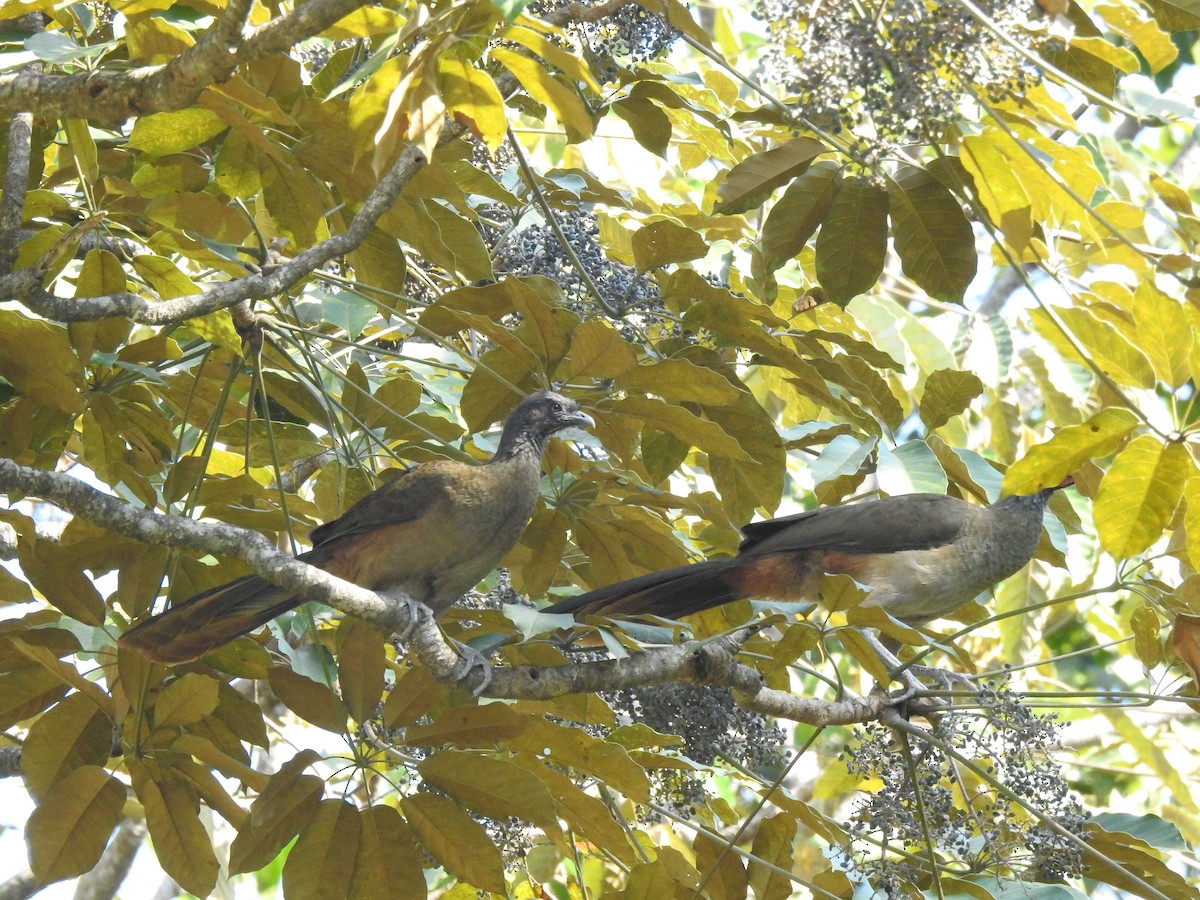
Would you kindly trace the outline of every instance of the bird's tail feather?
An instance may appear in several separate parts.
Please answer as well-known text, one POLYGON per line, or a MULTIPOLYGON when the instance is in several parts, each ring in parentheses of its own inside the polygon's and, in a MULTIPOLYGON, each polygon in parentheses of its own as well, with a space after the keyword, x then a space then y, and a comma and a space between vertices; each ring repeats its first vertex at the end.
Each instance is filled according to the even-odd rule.
POLYGON ((741 599, 743 595, 726 575, 737 565, 733 558, 718 559, 647 574, 565 599, 541 610, 545 613, 573 613, 578 618, 591 615, 657 615, 669 618, 675 618, 741 599))
POLYGON ((257 628, 303 602, 290 591, 254 575, 249 575, 190 598, 158 615, 150 617, 124 633, 118 641, 121 647, 136 649, 156 663, 181 663, 196 659, 257 628))

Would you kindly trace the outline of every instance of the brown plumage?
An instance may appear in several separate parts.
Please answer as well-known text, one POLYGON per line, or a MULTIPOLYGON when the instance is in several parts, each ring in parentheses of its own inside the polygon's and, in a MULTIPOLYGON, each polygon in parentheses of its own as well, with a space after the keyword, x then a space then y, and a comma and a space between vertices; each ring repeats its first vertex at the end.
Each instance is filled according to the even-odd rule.
POLYGON ((791 601, 816 600, 822 575, 845 573, 871 590, 865 603, 884 607, 893 616, 915 627, 946 615, 1025 565, 1035 552, 1042 529, 1042 516, 1049 496, 1069 481, 1028 496, 1010 496, 990 506, 978 506, 941 494, 911 494, 815 510, 747 525, 738 555, 647 574, 555 603, 541 611, 581 616, 653 614, 673 619, 741 599, 791 601))
MULTIPOLYGON (((428 606, 439 616, 488 574, 518 541, 536 505, 543 453, 549 437, 564 428, 595 424, 574 401, 553 392, 538 392, 521 402, 506 420, 498 449, 486 464, 475 465, 454 461, 427 462, 400 476, 358 501, 340 517, 311 531, 312 549, 296 558, 375 591, 400 591, 428 606)), ((157 662, 176 663, 196 659, 304 602, 287 590, 252 574, 197 595, 131 628, 120 639, 121 646, 136 649, 157 662)))

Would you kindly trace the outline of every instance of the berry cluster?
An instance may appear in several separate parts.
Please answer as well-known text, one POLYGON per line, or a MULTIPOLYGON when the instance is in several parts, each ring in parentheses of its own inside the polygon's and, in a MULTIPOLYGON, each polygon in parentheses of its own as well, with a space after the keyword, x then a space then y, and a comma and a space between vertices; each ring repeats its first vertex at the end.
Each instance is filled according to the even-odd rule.
MULTIPOLYGON (((540 275, 550 278, 559 284, 570 308, 586 314, 602 312, 585 279, 549 224, 532 224, 511 233, 495 250, 495 268, 497 272, 521 276, 540 275)), ((625 310, 657 305, 659 294, 657 284, 631 267, 612 260, 606 256, 598 238, 599 229, 595 215, 586 211, 557 212, 559 226, 580 264, 610 309, 625 310)))
POLYGON ((975 872, 1024 873, 1052 882, 1081 872, 1081 858, 1077 844, 1023 811, 1014 796, 1077 837, 1087 817, 1049 753, 1058 746, 1055 718, 1035 715, 1009 690, 991 685, 980 691, 979 703, 987 715, 950 711, 942 714, 928 741, 909 736, 907 754, 894 732, 876 723, 855 730, 856 744, 843 750, 848 770, 864 779, 879 779, 884 787, 860 801, 846 827, 850 834, 876 845, 910 852, 907 857, 860 850, 865 841, 843 849, 854 870, 888 898, 906 896, 911 884, 921 882, 919 869, 926 854, 927 834, 937 852, 975 872), (944 748, 973 761, 987 776, 982 786, 944 748), (1005 787, 1005 792, 988 788, 988 782, 1005 787))
POLYGON ((763 54, 763 64, 770 76, 791 93, 796 111, 820 127, 833 132, 847 131, 876 148, 917 139, 935 139, 945 125, 958 119, 961 101, 975 90, 993 102, 1022 94, 1039 79, 1039 72, 1013 45, 1035 53, 1047 38, 1044 18, 1033 0, 978 0, 977 6, 991 22, 987 25, 958 3, 929 3, 924 0, 893 0, 885 4, 837 4, 792 0, 758 0, 756 14, 767 22, 770 37, 763 54))

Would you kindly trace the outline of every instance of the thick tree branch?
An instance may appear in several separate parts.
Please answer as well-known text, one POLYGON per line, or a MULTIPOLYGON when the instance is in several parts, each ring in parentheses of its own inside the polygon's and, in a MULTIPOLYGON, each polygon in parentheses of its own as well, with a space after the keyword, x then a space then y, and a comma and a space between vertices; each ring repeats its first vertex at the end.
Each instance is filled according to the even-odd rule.
POLYGON ((315 36, 352 11, 366 4, 366 0, 311 0, 292 12, 244 34, 245 21, 252 3, 248 0, 234 0, 211 29, 195 45, 165 65, 148 66, 128 71, 104 69, 67 75, 47 74, 24 71, 0 76, 0 115, 33 110, 47 118, 82 118, 113 125, 135 116, 188 107, 209 85, 226 81, 240 65, 286 50, 302 39, 315 36))
MULTIPOLYGON (((490 681, 476 669, 461 677, 462 655, 447 641, 430 614, 413 623, 411 641, 414 652, 439 680, 476 688, 488 697, 510 699, 546 699, 566 694, 612 690, 664 681, 683 681, 732 687, 739 703, 751 710, 807 723, 827 725, 871 721, 889 706, 888 697, 874 696, 832 702, 803 698, 765 687, 758 672, 734 659, 735 652, 754 629, 745 629, 718 641, 643 651, 626 658, 553 667, 522 666, 492 670, 490 681)), ((410 624, 406 603, 400 598, 371 592, 277 551, 263 535, 232 526, 147 512, 66 475, 22 466, 0 458, 0 490, 35 495, 110 531, 148 543, 226 556, 246 563, 255 573, 309 600, 319 601, 393 632, 406 630, 410 624)))

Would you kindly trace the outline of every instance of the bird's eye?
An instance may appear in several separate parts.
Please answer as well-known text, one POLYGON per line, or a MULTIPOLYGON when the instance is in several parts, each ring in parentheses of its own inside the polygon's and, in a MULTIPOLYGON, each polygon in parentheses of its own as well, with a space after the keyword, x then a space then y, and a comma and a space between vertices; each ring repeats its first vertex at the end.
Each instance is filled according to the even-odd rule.
POLYGON ((562 414, 565 410, 564 405, 560 402, 555 401, 552 406, 553 411, 557 414, 562 414))

